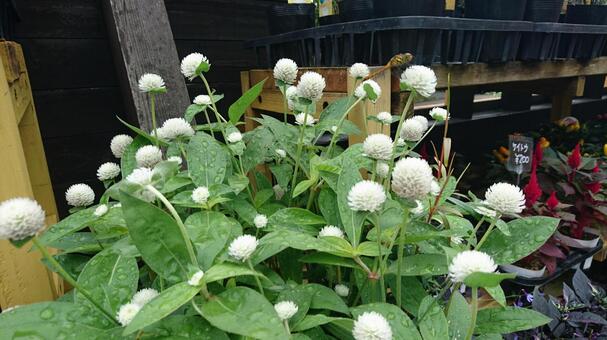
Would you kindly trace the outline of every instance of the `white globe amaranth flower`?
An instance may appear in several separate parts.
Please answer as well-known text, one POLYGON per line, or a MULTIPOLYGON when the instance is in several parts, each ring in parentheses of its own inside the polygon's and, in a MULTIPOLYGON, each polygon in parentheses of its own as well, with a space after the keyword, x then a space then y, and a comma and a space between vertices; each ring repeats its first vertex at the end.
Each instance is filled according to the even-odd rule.
POLYGON ((180 156, 172 156, 167 159, 167 161, 178 163, 177 164, 182 166, 183 160, 180 156))
POLYGON ((433 178, 432 170, 427 161, 419 158, 408 157, 398 161, 395 165, 392 174, 392 189, 400 198, 415 199, 422 199, 431 192, 433 178))
POLYGON ((382 91, 381 87, 378 83, 373 80, 367 80, 363 82, 356 88, 354 93, 355 97, 360 98, 367 98, 367 93, 365 89, 365 85, 369 85, 372 89, 375 94, 376 98, 372 100, 373 103, 377 102, 377 100, 381 97, 382 91))
POLYGON ((231 133, 226 137, 228 142, 232 144, 234 144, 242 141, 243 137, 241 133, 237 131, 231 133))
POLYGON ((404 139, 401 137, 400 136, 397 140, 396 145, 400 147, 405 146, 406 144, 405 139, 404 139))
POLYGON ((296 115, 295 116, 295 120, 297 125, 301 125, 312 126, 316 123, 316 120, 312 115, 304 113, 300 113, 296 115))
POLYGON ((106 204, 102 204, 97 207, 94 212, 94 216, 99 217, 100 217, 104 215, 108 212, 109 209, 107 205, 106 204))
POLYGON ((435 74, 433 70, 425 66, 419 65, 415 65, 409 67, 402 73, 400 81, 403 85, 404 84, 410 88, 414 89, 416 93, 424 97, 429 97, 435 93, 437 84, 437 79, 435 74))
POLYGON ((444 121, 448 119, 450 115, 446 109, 438 107, 436 107, 429 111, 430 118, 431 116, 433 120, 440 121, 444 121))
POLYGON ((207 57, 200 53, 191 53, 182 59, 181 66, 181 72, 183 75, 191 80, 197 76, 196 71, 202 63, 209 63, 207 57))
POLYGON ((95 194, 92 188, 85 184, 81 183, 70 186, 67 190, 65 194, 66 200, 69 205, 76 207, 85 207, 90 205, 94 203, 95 194))
POLYGON ((321 99, 326 85, 325 79, 319 74, 315 72, 309 71, 302 75, 297 86, 297 95, 298 97, 307 99, 314 102, 321 99))
POLYGON ((194 136, 195 132, 191 125, 183 118, 172 118, 167 120, 163 123, 162 128, 157 131, 158 135, 161 139, 168 140, 173 140, 182 137, 189 137, 194 136))
POLYGON ((197 187, 192 193, 191 197, 194 202, 198 204, 206 204, 210 196, 210 192, 208 188, 204 186, 200 186, 202 187, 197 187))
POLYGON ((157 147, 153 145, 145 145, 137 150, 135 157, 138 167, 146 167, 151 168, 157 164, 162 161, 162 151, 157 147))
POLYGON ((128 303, 121 306, 117 314, 117 319, 122 326, 126 326, 133 320, 140 310, 141 306, 137 304, 133 303, 128 303))
POLYGON ((423 214, 425 210, 425 208, 423 204, 420 200, 415 200, 416 206, 416 207, 411 210, 411 213, 418 215, 423 214))
POLYGON ((349 72, 350 76, 356 79, 362 79, 368 77, 370 73, 369 67, 367 64, 361 63, 355 63, 350 67, 349 72))
POLYGON ((436 179, 434 179, 431 184, 431 194, 434 196, 438 196, 440 193, 441 189, 440 185, 436 179))
POLYGON ((278 60, 273 70, 273 74, 274 78, 283 82, 287 84, 294 84, 297 78, 298 71, 298 67, 296 63, 292 60, 287 58, 285 58, 278 60))
POLYGON ((483 216, 493 218, 497 216, 497 212, 496 211, 483 206, 479 206, 474 209, 474 211, 483 216))
POLYGON ((120 134, 113 137, 110 143, 110 148, 112 152, 115 157, 121 159, 124 153, 124 152, 128 146, 132 143, 133 139, 133 138, 129 136, 124 134, 120 134))
POLYGON ((212 104, 212 100, 210 96, 206 95, 198 95, 194 98, 193 102, 194 104, 201 105, 210 105, 212 104))
POLYGON ((362 314, 355 320, 352 334, 355 340, 392 340, 393 334, 389 323, 382 315, 376 312, 366 312, 362 314))
POLYGON ((451 237, 450 238, 450 242, 455 245, 459 245, 463 244, 464 240, 462 237, 457 236, 453 236, 451 237))
POLYGON ((140 306, 143 306, 152 300, 160 294, 157 290, 150 288, 145 288, 140 290, 135 294, 131 300, 131 302, 140 306))
POLYGON ((13 198, 0 203, 0 239, 17 240, 21 240, 36 234, 45 227, 45 213, 41 206, 35 201, 29 198, 13 198))
POLYGON ((200 270, 197 271, 197 272, 192 275, 188 281, 188 284, 191 286, 199 286, 201 283, 204 276, 204 272, 200 270))
POLYGON ((287 155, 286 151, 282 149, 276 149, 275 151, 277 155, 281 158, 285 158, 287 155))
POLYGON ((254 219, 254 224, 257 229, 261 229, 266 227, 268 223, 268 219, 266 215, 261 214, 257 214, 254 219))
POLYGON ((414 142, 420 141, 423 137, 426 130, 422 123, 415 119, 409 118, 404 121, 401 130, 400 137, 404 139, 402 140, 414 142))
POLYGON ((472 250, 473 251, 464 251, 456 255, 449 266, 449 277, 455 282, 463 282, 471 274, 477 272, 488 273, 492 273, 497 270, 497 266, 492 258, 484 252, 472 250))
POLYGON ((520 188, 511 184, 502 182, 500 183, 495 183, 488 188, 485 194, 485 203, 492 209, 501 214, 508 215, 518 214, 522 212, 525 207, 525 202, 526 202, 524 194, 520 188))
POLYGON ((363 180, 355 184, 350 190, 347 198, 350 209, 357 211, 375 212, 380 210, 386 199, 386 194, 383 188, 379 183, 367 180, 363 180))
POLYGON ((295 100, 297 97, 297 87, 295 86, 290 86, 286 89, 285 94, 286 98, 290 100, 295 100))
POLYGON ((331 127, 331 131, 334 133, 336 133, 338 129, 338 127, 334 125, 334 126, 331 127))
POLYGON ((250 235, 242 235, 233 240, 228 249, 228 254, 238 261, 246 261, 249 259, 256 249, 258 244, 258 240, 254 236, 250 235))
POLYGON ((344 232, 338 227, 332 225, 328 225, 324 227, 319 231, 318 237, 333 237, 344 238, 344 232))
POLYGON ((127 182, 141 186, 143 189, 138 193, 138 197, 139 197, 145 201, 150 202, 154 201, 156 197, 154 193, 146 189, 145 186, 153 184, 153 171, 149 168, 145 167, 141 167, 133 170, 133 171, 126 179, 127 182))
POLYGON ((345 285, 341 284, 337 284, 336 286, 335 284, 334 290, 338 296, 342 297, 346 297, 349 295, 350 291, 349 287, 348 287, 345 285))
POLYGON ((278 316, 282 321, 287 320, 291 318, 296 314, 298 310, 298 306, 292 301, 281 301, 274 305, 274 308, 278 316))
POLYGON ((285 191, 280 185, 276 184, 277 185, 274 185, 272 189, 273 189, 275 196, 277 200, 281 200, 285 193, 286 193, 285 191))
POLYGON ((388 136, 383 134, 373 134, 368 136, 365 140, 363 144, 363 150, 364 154, 371 158, 378 160, 382 160, 386 161, 391 159, 393 152, 393 143, 392 139, 388 136))
POLYGON ((379 161, 376 165, 376 173, 379 177, 384 178, 388 178, 390 169, 389 165, 385 162, 379 161))
POLYGON ((119 176, 121 170, 119 165, 115 163, 111 162, 105 162, 107 163, 103 163, 98 169, 97 172, 97 176, 100 181, 105 181, 113 179, 119 176))
POLYGON ((162 77, 156 74, 146 73, 141 76, 138 83, 139 90, 146 93, 151 92, 161 92, 166 90, 165 82, 162 77))
POLYGON ((390 125, 392 122, 392 116, 389 112, 385 112, 385 111, 377 114, 376 118, 386 125, 390 125))
POLYGON ((422 126, 424 130, 424 132, 428 130, 429 126, 429 122, 428 119, 423 116, 419 115, 416 115, 410 118, 411 119, 418 121, 422 126))

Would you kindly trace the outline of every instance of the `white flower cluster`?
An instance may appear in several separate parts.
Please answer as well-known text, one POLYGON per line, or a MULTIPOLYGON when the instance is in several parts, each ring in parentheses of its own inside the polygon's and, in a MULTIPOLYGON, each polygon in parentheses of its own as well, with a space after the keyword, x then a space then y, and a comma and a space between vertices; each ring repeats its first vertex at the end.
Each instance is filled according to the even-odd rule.
POLYGON ((298 306, 292 301, 281 301, 274 305, 274 308, 279 318, 284 321, 289 319, 293 317, 298 311, 298 306))
POLYGON ((239 261, 245 262, 249 259, 256 249, 258 245, 258 241, 255 236, 249 235, 242 235, 233 240, 228 249, 228 252, 230 256, 239 261))
POLYGON ((146 186, 153 184, 153 172, 150 168, 142 167, 134 170, 126 179, 127 182, 138 185, 142 187, 140 191, 138 192, 138 196, 145 201, 150 202, 155 201, 155 194, 147 189, 146 190, 146 186))
POLYGON ((140 91, 145 93, 152 92, 152 93, 157 92, 162 92, 166 90, 165 82, 160 75, 150 73, 146 73, 141 76, 139 80, 138 85, 140 91))
POLYGON ((191 197, 194 202, 198 204, 206 204, 210 196, 210 192, 208 188, 204 186, 200 186, 202 187, 197 187, 192 193, 191 197))
POLYGON ((132 298, 130 302, 121 306, 118 311, 117 315, 117 319, 122 326, 127 326, 135 317, 141 309, 141 308, 159 295, 158 291, 154 289, 149 288, 145 288, 137 292, 132 298))
POLYGON ((188 284, 191 286, 199 286, 201 283, 204 276, 204 272, 202 270, 198 270, 192 275, 188 281, 188 284))
POLYGON ((212 104, 212 100, 210 96, 206 95, 199 95, 194 98, 193 103, 197 105, 210 105, 212 104))
POLYGON ((85 207, 90 205, 94 203, 95 195, 93 190, 90 186, 81 183, 70 186, 67 190, 65 194, 66 200, 69 205, 76 207, 85 207))
POLYGON ((392 340, 393 334, 389 323, 382 315, 376 312, 366 312, 362 314, 355 320, 352 334, 355 340, 392 340))
POLYGON ((471 274, 476 272, 489 273, 496 272, 497 266, 489 255, 483 252, 473 250, 471 251, 465 251, 456 255, 449 266, 449 277, 455 282, 463 282, 471 274))
POLYGON ((273 74, 274 78, 281 81, 286 84, 294 84, 296 80, 298 72, 298 67, 296 63, 292 60, 287 58, 283 58, 278 61, 275 65, 273 70, 273 74))
POLYGON ((350 190, 347 198, 350 209, 357 211, 375 212, 380 210, 387 197, 382 185, 376 182, 368 180, 364 180, 355 184, 350 190))
POLYGON ((361 79, 365 78, 369 76, 370 72, 368 65, 367 65, 363 63, 355 63, 350 67, 349 72, 350 76, 351 76, 356 79, 361 79))
POLYGON ((237 131, 230 133, 226 138, 229 143, 234 144, 242 141, 243 137, 241 133, 237 131))
POLYGON ((438 107, 436 107, 429 111, 430 118, 431 116, 433 120, 440 121, 444 121, 448 119, 450 115, 446 109, 438 107))
POLYGON ((254 224, 257 229, 262 229, 266 227, 268 223, 268 219, 266 215, 261 214, 257 214, 254 219, 254 224))
POLYGON ((383 134, 373 134, 368 136, 365 140, 363 144, 363 151, 365 155, 371 158, 378 160, 382 160, 386 161, 391 159, 393 152, 393 143, 392 139, 388 136, 383 134))
POLYGON ((335 284, 334 290, 338 296, 339 295, 341 297, 346 297, 348 296, 350 292, 349 288, 345 285, 341 284, 337 284, 336 286, 335 284))
POLYGON ((373 80, 367 80, 362 83, 356 88, 354 93, 355 97, 360 98, 367 98, 367 93, 365 89, 365 85, 369 85, 371 88, 376 97, 376 98, 372 100, 373 103, 377 102, 377 100, 381 97, 382 91, 382 90, 379 84, 373 80))
POLYGON ((338 227, 331 225, 327 225, 321 229, 318 235, 318 237, 333 237, 344 238, 344 232, 338 227))
POLYGON ((416 142, 421 140, 428 129, 428 121, 425 117, 417 115, 405 120, 403 123, 401 132, 400 137, 407 141, 416 142))
POLYGON ((295 121, 297 125, 301 125, 312 126, 316 123, 316 120, 312 115, 304 113, 300 113, 296 115, 295 116, 295 121))
POLYGON ((101 217, 107 213, 109 209, 107 205, 105 204, 101 204, 96 208, 94 212, 94 216, 99 217, 101 217))
POLYGON ((377 114, 376 118, 386 125, 390 125, 392 122, 392 115, 388 112, 381 112, 377 114))
POLYGON ((396 163, 392 175, 392 190, 400 197, 410 199, 422 199, 431 192, 432 187, 432 183, 434 179, 431 168, 425 160, 418 158, 407 157, 400 160, 396 163))
POLYGON ((409 67, 402 73, 400 82, 408 87, 415 90, 417 94, 418 94, 424 97, 429 97, 435 93, 437 84, 437 79, 435 74, 433 70, 425 66, 418 65, 414 65, 409 67))
POLYGON ((181 66, 181 71, 183 75, 191 80, 197 76, 196 71, 200 65, 204 62, 204 63, 208 63, 208 58, 200 53, 192 53, 182 59, 181 66))
POLYGON ((120 167, 118 164, 111 162, 105 162, 107 163, 103 163, 98 169, 97 172, 97 176, 100 181, 105 181, 113 179, 119 176, 120 174, 120 167))
POLYGON ((173 140, 182 137, 189 137, 194 136, 195 132, 191 125, 183 118, 172 118, 165 121, 162 126, 156 130, 157 137, 163 140, 173 140))
POLYGON ((488 188, 485 194, 485 204, 497 212, 504 215, 512 215, 521 213, 525 207, 525 198, 524 194, 520 188, 511 184, 502 182, 494 184, 488 188))
POLYGON ((138 167, 143 167, 152 168, 157 164, 162 161, 162 151, 157 147, 153 145, 145 145, 137 150, 135 157, 138 167))
POLYGON ((297 85, 297 95, 298 97, 307 99, 313 102, 315 102, 321 99, 326 85, 325 79, 319 74, 315 72, 309 71, 302 75, 297 85))
POLYGON ((379 161, 376 166, 376 174, 381 178, 388 178, 390 169, 389 165, 385 162, 379 161))
POLYGON ((128 146, 132 143, 133 139, 133 138, 127 135, 121 134, 122 135, 117 135, 113 137, 110 143, 110 148, 112 152, 115 157, 121 159, 124 153, 124 152, 128 146))
POLYGON ((35 201, 29 198, 13 198, 0 203, 0 240, 6 239, 18 241, 34 235, 45 228, 45 213, 41 206, 35 201))

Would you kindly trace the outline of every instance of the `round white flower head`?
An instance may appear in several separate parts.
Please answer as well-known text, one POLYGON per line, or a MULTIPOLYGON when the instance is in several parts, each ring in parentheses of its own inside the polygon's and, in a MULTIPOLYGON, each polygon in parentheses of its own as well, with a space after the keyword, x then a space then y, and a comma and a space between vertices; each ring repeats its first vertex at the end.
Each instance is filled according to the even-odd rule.
POLYGON ((376 167, 376 173, 379 177, 383 178, 387 178, 389 175, 389 170, 390 170, 389 166, 386 162, 378 161, 376 167))
POLYGON ((331 127, 331 131, 334 133, 336 133, 338 129, 338 127, 334 125, 334 126, 331 127))
POLYGON ((493 218, 497 216, 497 212, 486 207, 482 206, 479 206, 474 209, 474 211, 481 215, 488 217, 493 218))
POLYGON ((266 215, 261 214, 257 214, 254 219, 254 224, 256 228, 261 229, 266 227, 268 222, 268 219, 266 215))
POLYGON ((228 249, 228 254, 237 260, 244 262, 249 259, 254 252, 258 244, 258 240, 254 236, 248 235, 242 235, 233 240, 228 249))
POLYGON ((132 143, 133 139, 133 138, 127 135, 123 134, 119 135, 117 135, 113 137, 110 143, 110 147, 113 154, 116 158, 121 158, 124 153, 124 152, 128 146, 132 143))
POLYGON ((315 124, 316 120, 312 115, 304 113, 300 113, 296 115, 295 116, 295 120, 297 125, 301 125, 312 126, 315 124))
POLYGON ((400 135, 405 141, 409 141, 416 142, 421 140, 426 130, 422 123, 415 119, 409 118, 404 121, 402 127, 400 135))
POLYGON ((137 150, 135 157, 138 167, 146 167, 150 168, 154 166, 158 163, 162 161, 162 151, 158 147, 151 145, 145 145, 137 150))
MULTIPOLYGON (((144 167, 140 168, 136 168, 128 177, 127 175, 126 181, 130 183, 139 185, 143 187, 147 186, 152 184, 153 171, 151 169, 144 167)), ((151 202, 155 200, 155 196, 154 193, 146 189, 144 189, 139 193, 139 197, 148 202, 151 202)))
POLYGON ((397 146, 401 147, 406 145, 405 140, 401 137, 400 136, 397 140, 396 145, 397 143, 397 146))
POLYGON ((208 188, 204 186, 200 186, 202 187, 197 187, 192 193, 191 197, 194 202, 198 204, 206 204, 210 196, 210 192, 208 188))
POLYGON ((415 204, 416 202, 417 206, 411 210, 411 212, 416 215, 419 215, 423 213, 425 209, 423 203, 419 200, 415 200, 415 204))
POLYGON ((451 237, 450 238, 450 242, 455 245, 459 245, 463 244, 464 241, 462 237, 457 236, 453 236, 451 237))
POLYGON ((356 79, 360 79, 368 77, 370 73, 369 66, 363 63, 355 63, 350 67, 349 72, 350 76, 351 76, 356 79))
POLYGON ((13 198, 0 203, 0 239, 21 240, 34 235, 45 228, 45 213, 41 206, 35 201, 29 198, 13 198))
POLYGON ((437 79, 435 74, 433 70, 425 66, 418 65, 414 65, 409 67, 402 73, 400 82, 415 90, 418 94, 424 97, 429 97, 435 93, 437 84, 437 79))
POLYGON ((341 284, 337 284, 336 286, 335 284, 334 290, 336 293, 338 295, 342 297, 346 297, 348 296, 350 291, 348 287, 345 285, 341 284))
POLYGON ((90 186, 81 183, 70 186, 67 190, 65 194, 66 200, 69 205, 76 207, 85 207, 90 205, 94 203, 95 195, 93 190, 90 186))
POLYGON ((277 200, 281 200, 285 193, 285 190, 279 185, 277 184, 273 186, 273 190, 276 198, 277 200))
POLYGON ((172 118, 165 121, 161 129, 162 132, 158 131, 159 137, 166 140, 171 140, 176 139, 180 137, 189 137, 193 136, 195 132, 191 125, 183 118, 172 118))
POLYGON ((242 141, 243 137, 241 133, 239 132, 231 132, 227 137, 228 142, 233 144, 242 141))
POLYGON ((158 92, 163 91, 166 89, 164 81, 161 76, 156 74, 146 73, 141 76, 138 83, 139 90, 142 92, 158 92))
POLYGON ((327 225, 321 229, 318 235, 318 237, 333 237, 344 238, 344 232, 339 228, 335 226, 331 225, 327 225))
POLYGON ((438 196, 440 193, 441 189, 440 185, 436 179, 434 179, 431 184, 431 194, 434 196, 438 196))
POLYGON ((282 158, 285 158, 287 155, 285 150, 281 149, 276 149, 275 151, 278 156, 282 158))
POLYGON ((200 270, 199 270, 195 273, 194 273, 188 281, 188 284, 191 286, 199 286, 201 283, 202 279, 204 275, 204 272, 200 270))
POLYGON ((97 171, 97 176, 100 181, 104 181, 113 179, 117 177, 120 173, 120 167, 118 164, 111 162, 106 162, 99 167, 97 171))
POLYGON ((354 93, 355 97, 360 98, 365 98, 367 97, 367 93, 365 90, 365 85, 369 85, 372 89, 376 96, 376 98, 371 102, 375 103, 381 96, 382 92, 382 90, 378 83, 373 80, 367 80, 362 83, 356 88, 354 93))
POLYGON ((389 112, 385 112, 385 111, 377 114, 376 118, 386 125, 390 125, 392 122, 392 116, 389 112))
POLYGON ((121 203, 118 203, 114 205, 110 208, 121 208, 122 207, 121 203))
POLYGON ((183 160, 180 156, 172 156, 167 159, 167 161, 178 163, 177 164, 182 166, 183 160))
POLYGON ((431 110, 430 110, 429 114, 434 120, 439 121, 443 121, 447 120, 450 115, 446 109, 438 107, 436 107, 431 110))
POLYGON ((378 160, 387 160, 391 159, 393 152, 393 143, 392 139, 388 136, 383 134, 373 134, 368 136, 365 140, 363 144, 363 150, 364 154, 371 158, 378 160))
POLYGON ((423 116, 419 115, 416 115, 412 117, 410 118, 417 121, 423 126, 424 129, 424 133, 429 127, 429 123, 428 119, 423 116))
POLYGON ((497 266, 489 255, 483 252, 473 250, 471 251, 464 251, 456 255, 449 266, 449 277, 455 282, 464 282, 467 276, 476 272, 489 273, 496 272, 497 266))
POLYGON ((347 198, 350 209, 357 211, 375 212, 380 210, 386 199, 386 194, 383 188, 379 183, 367 180, 363 180, 355 184, 350 190, 347 198))
POLYGON ((140 290, 135 294, 131 300, 131 303, 137 304, 138 305, 143 306, 152 300, 160 294, 157 290, 150 288, 145 288, 140 290))
POLYGON ((485 194, 485 203, 492 209, 502 214, 509 215, 521 213, 525 206, 525 198, 524 194, 520 188, 511 184, 502 182, 494 184, 488 188, 485 194))
POLYGON ((141 306, 137 304, 133 303, 128 303, 121 306, 117 314, 117 319, 122 326, 127 326, 135 317, 140 310, 141 306))
POLYGON ((281 320, 287 320, 294 316, 297 312, 298 310, 298 306, 292 301, 281 301, 274 305, 274 308, 276 312, 281 320))
POLYGON ((392 189, 400 198, 415 199, 422 199, 431 192, 433 179, 432 170, 428 163, 424 159, 408 157, 398 161, 395 165, 392 175, 392 189))
POLYGON ((387 320, 380 314, 376 312, 365 312, 358 317, 355 321, 352 333, 355 340, 392 340, 392 330, 387 320))
POLYGON ((301 98, 305 98, 311 101, 316 101, 321 100, 324 89, 326 86, 325 79, 319 74, 315 72, 308 71, 302 75, 297 86, 297 95, 301 98))
POLYGON ((196 71, 203 62, 208 63, 207 57, 200 53, 192 53, 182 59, 181 66, 181 71, 183 75, 191 80, 196 77, 196 71))
POLYGON ((283 58, 278 61, 275 65, 273 70, 273 74, 274 78, 283 82, 287 84, 291 84, 295 83, 297 77, 298 71, 298 67, 296 63, 292 60, 287 58, 283 58))
POLYGON ((290 100, 293 100, 297 98, 297 87, 295 86, 289 86, 286 91, 285 94, 286 98, 290 100))
POLYGON ((211 105, 212 103, 211 97, 207 95, 199 95, 194 98, 193 103, 199 105, 211 105))
POLYGON ((106 204, 102 204, 97 207, 94 212, 94 216, 99 217, 100 217, 104 215, 108 212, 109 209, 107 205, 106 204))

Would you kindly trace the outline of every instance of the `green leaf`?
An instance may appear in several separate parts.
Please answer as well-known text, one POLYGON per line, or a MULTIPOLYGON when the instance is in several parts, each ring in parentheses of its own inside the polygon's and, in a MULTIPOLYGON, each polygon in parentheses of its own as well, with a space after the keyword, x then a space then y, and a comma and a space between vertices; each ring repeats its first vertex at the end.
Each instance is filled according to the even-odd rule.
POLYGON ((316 183, 316 181, 310 179, 308 180, 304 180, 298 183, 295 188, 293 192, 293 198, 294 198, 298 196, 304 192, 316 183))
MULTIPOLYGON (((78 284, 90 294, 94 300, 101 304, 106 308, 116 313, 121 305, 129 302, 137 290, 139 271, 135 257, 129 257, 110 251, 103 251, 94 256, 86 265, 77 280, 78 284)), ((90 303, 84 296, 78 293, 75 297, 75 302, 90 303)))
POLYGON ((418 326, 424 340, 449 340, 449 331, 447 319, 444 314, 439 302, 431 296, 427 296, 422 302, 419 309, 420 320, 418 320, 418 326))
POLYGON ((69 216, 47 229, 39 238, 40 242, 46 245, 49 245, 57 241, 66 236, 81 230, 85 228, 90 223, 97 218, 93 214, 96 208, 92 207, 87 209, 81 210, 69 216))
POLYGON ((304 263, 313 263, 338 266, 344 267, 360 269, 359 265, 352 259, 334 255, 325 253, 314 253, 303 256, 298 260, 304 263))
POLYGON ((484 287, 485 291, 497 302, 503 307, 507 306, 506 305, 506 298, 504 292, 501 287, 502 286, 496 285, 498 286, 490 287, 484 287))
MULTIPOLYGON (((134 139, 137 139, 137 137, 141 137, 149 142, 149 144, 153 144, 157 141, 155 137, 136 127, 126 122, 119 117, 117 116, 115 117, 124 125, 137 134, 139 135, 134 139)), ((159 143, 163 145, 167 145, 164 141, 158 140, 158 144, 159 143)))
POLYGON ((331 317, 321 314, 317 314, 315 315, 308 315, 302 320, 295 325, 292 330, 294 332, 299 332, 303 331, 319 326, 324 325, 337 320, 342 320, 345 318, 331 317))
POLYGON ((496 221, 496 227, 506 236, 510 236, 510 233, 509 228, 507 223, 500 219, 496 221))
POLYGON ((471 321, 471 313, 470 308, 465 298, 456 290, 453 291, 448 307, 447 316, 449 330, 449 337, 453 340, 462 340, 466 337, 471 321))
POLYGON ((274 155, 274 137, 269 129, 264 127, 258 127, 245 135, 245 141, 247 141, 247 145, 242 157, 243 169, 247 172, 259 164, 263 164, 267 157, 274 155))
POLYGON ((315 292, 314 287, 306 285, 298 285, 296 286, 288 286, 282 290, 276 299, 276 303, 282 301, 293 301, 298 307, 297 311, 289 320, 289 324, 294 325, 303 319, 308 312, 311 303, 312 297, 315 292))
POLYGON ((226 166, 228 165, 229 157, 225 149, 214 139, 210 136, 203 133, 199 133, 191 138, 187 146, 188 162, 188 168, 189 174, 193 181, 198 186, 203 186, 210 187, 215 184, 221 184, 226 174, 226 166))
POLYGON ((274 191, 271 189, 264 189, 259 191, 255 194, 254 203, 256 208, 259 208, 270 199, 274 196, 274 191))
POLYGON ((187 267, 190 263, 185 241, 182 237, 179 228, 173 218, 161 209, 121 191, 121 198, 122 208, 132 241, 140 252, 145 262, 157 273, 166 279, 173 281, 178 281, 187 277, 187 267))
POLYGON ((378 96, 377 95, 373 89, 373 87, 367 83, 363 85, 364 90, 366 93, 369 100, 373 101, 377 100, 378 96))
POLYGON ((150 337, 154 339, 185 339, 208 340, 229 340, 229 337, 222 331, 212 326, 205 320, 197 315, 193 316, 179 315, 174 315, 163 319, 152 326, 145 329, 145 338, 150 337))
POLYGON ((187 303, 200 291, 199 287, 189 285, 187 282, 182 282, 171 287, 163 291, 155 298, 143 306, 132 321, 128 324, 123 333, 125 335, 131 334, 165 318, 183 305, 187 303))
POLYGON ((293 167, 289 164, 284 163, 280 164, 274 164, 270 165, 270 169, 275 178, 277 183, 281 188, 285 189, 289 187, 289 183, 292 177, 293 171, 293 167))
POLYGON ((343 164, 342 171, 339 177, 337 185, 337 201, 342 223, 350 241, 355 246, 357 246, 361 237, 362 224, 365 218, 365 213, 352 210, 349 206, 347 197, 349 192, 353 186, 362 180, 359 170, 359 168, 353 161, 348 158, 343 158, 343 164))
POLYGON ((250 288, 244 287, 234 287, 225 291, 211 299, 204 302, 201 309, 204 318, 216 327, 227 332, 262 339, 273 340, 271 339, 281 340, 289 338, 271 303, 264 297, 250 288))
MULTIPOLYGON (((401 304, 404 310, 408 312, 415 317, 417 317, 421 302, 428 296, 429 296, 424 287, 418 278, 413 276, 402 276, 401 279, 403 289, 401 295, 401 304)), ((393 292, 396 292, 396 278, 393 274, 386 277, 388 283, 393 292)))
POLYGON ((320 209, 321 213, 326 220, 327 224, 337 226, 340 224, 340 218, 339 211, 337 205, 337 198, 335 193, 330 188, 324 187, 320 192, 318 199, 318 205, 320 209))
POLYGON ((311 309, 316 309, 329 310, 345 314, 351 314, 348 307, 340 296, 332 289, 319 284, 308 284, 305 286, 313 292, 313 294, 310 306, 311 309))
POLYGON ((236 264, 227 262, 223 262, 215 265, 206 271, 203 278, 205 282, 209 283, 222 280, 233 277, 249 275, 250 276, 258 276, 263 277, 263 275, 255 271, 241 265, 236 264))
POLYGON ((485 243, 481 246, 480 250, 490 255, 497 264, 511 264, 527 256, 540 247, 553 235, 559 223, 559 219, 549 217, 537 216, 532 216, 513 220, 508 223, 510 234, 509 236, 499 232, 494 232, 489 235, 485 243))
POLYGON ((384 316, 389 323, 393 333, 394 339, 421 340, 420 334, 411 319, 399 308, 395 305, 386 303, 371 303, 373 304, 362 305, 351 309, 354 318, 357 318, 365 312, 376 312, 384 316))
POLYGON ((208 270, 217 256, 226 246, 228 241, 242 234, 242 228, 239 223, 218 212, 212 211, 205 211, 203 212, 195 213, 189 216, 184 223, 191 239, 198 253, 198 261, 203 270, 208 270))
MULTIPOLYGON (((410 256, 403 258, 401 272, 403 276, 441 275, 448 273, 448 266, 446 256, 438 254, 420 254, 416 255, 410 256)), ((397 274, 397 262, 394 262, 389 266, 388 273, 393 274, 397 274)))
POLYGON ((552 319, 538 312, 528 309, 516 307, 507 307, 503 308, 493 308, 481 309, 478 313, 475 333, 480 334, 489 334, 493 333, 506 334, 534 328, 544 325, 550 322, 552 319))
POLYGON ((323 217, 316 215, 308 210, 299 208, 286 208, 278 211, 269 218, 269 226, 275 226, 280 227, 286 224, 291 225, 309 225, 314 226, 325 225, 325 221, 323 217))
POLYGON ((237 194, 241 192, 247 188, 249 184, 249 179, 248 177, 241 174, 236 174, 228 178, 228 182, 232 189, 235 194, 237 194))
POLYGON ((236 124, 240 119, 245 112, 248 107, 254 102, 263 90, 264 83, 268 79, 266 78, 252 87, 248 90, 235 102, 230 106, 228 112, 229 120, 232 124, 236 124))
POLYGON ((466 277, 464 281, 465 284, 470 287, 493 287, 498 286, 501 282, 506 279, 511 279, 517 276, 513 273, 494 273, 474 272, 466 277))

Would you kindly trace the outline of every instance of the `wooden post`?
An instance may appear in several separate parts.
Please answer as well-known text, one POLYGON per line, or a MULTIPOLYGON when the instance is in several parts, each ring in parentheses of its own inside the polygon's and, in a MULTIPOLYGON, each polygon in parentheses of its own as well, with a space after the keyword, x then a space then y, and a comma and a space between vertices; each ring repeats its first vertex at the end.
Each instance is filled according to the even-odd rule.
POLYGON ((550 117, 551 121, 557 121, 562 118, 571 115, 572 107, 572 103, 573 99, 577 93, 578 89, 579 80, 577 77, 565 81, 563 86, 557 89, 554 93, 552 99, 552 106, 551 113, 550 117))
MULTIPOLYGON (((57 213, 41 137, 36 116, 29 80, 21 47, 13 42, 0 42, 0 57, 2 64, 0 68, 0 146, 0 160, 0 202, 15 197, 30 197, 36 199, 46 211, 47 224, 57 223, 57 213)), ((62 292, 61 282, 40 261, 40 255, 37 251, 28 252, 32 244, 27 244, 18 250, 7 241, 0 241, 0 308, 5 309, 12 306, 56 299, 62 292)))
POLYGON ((147 0, 143 2, 139 0, 103 0, 104 10, 110 38, 113 48, 115 64, 118 71, 122 89, 131 120, 136 121, 147 131, 151 131, 152 123, 148 96, 140 92, 138 88, 138 78, 145 73, 156 73, 163 77, 167 87, 168 93, 163 95, 157 95, 156 113, 159 125, 168 118, 180 117, 190 103, 189 97, 184 79, 180 72, 180 63, 165 6, 163 0, 147 0))
POLYGON ((451 11, 455 10, 456 4, 456 0, 446 0, 445 4, 445 8, 447 11, 451 11))

